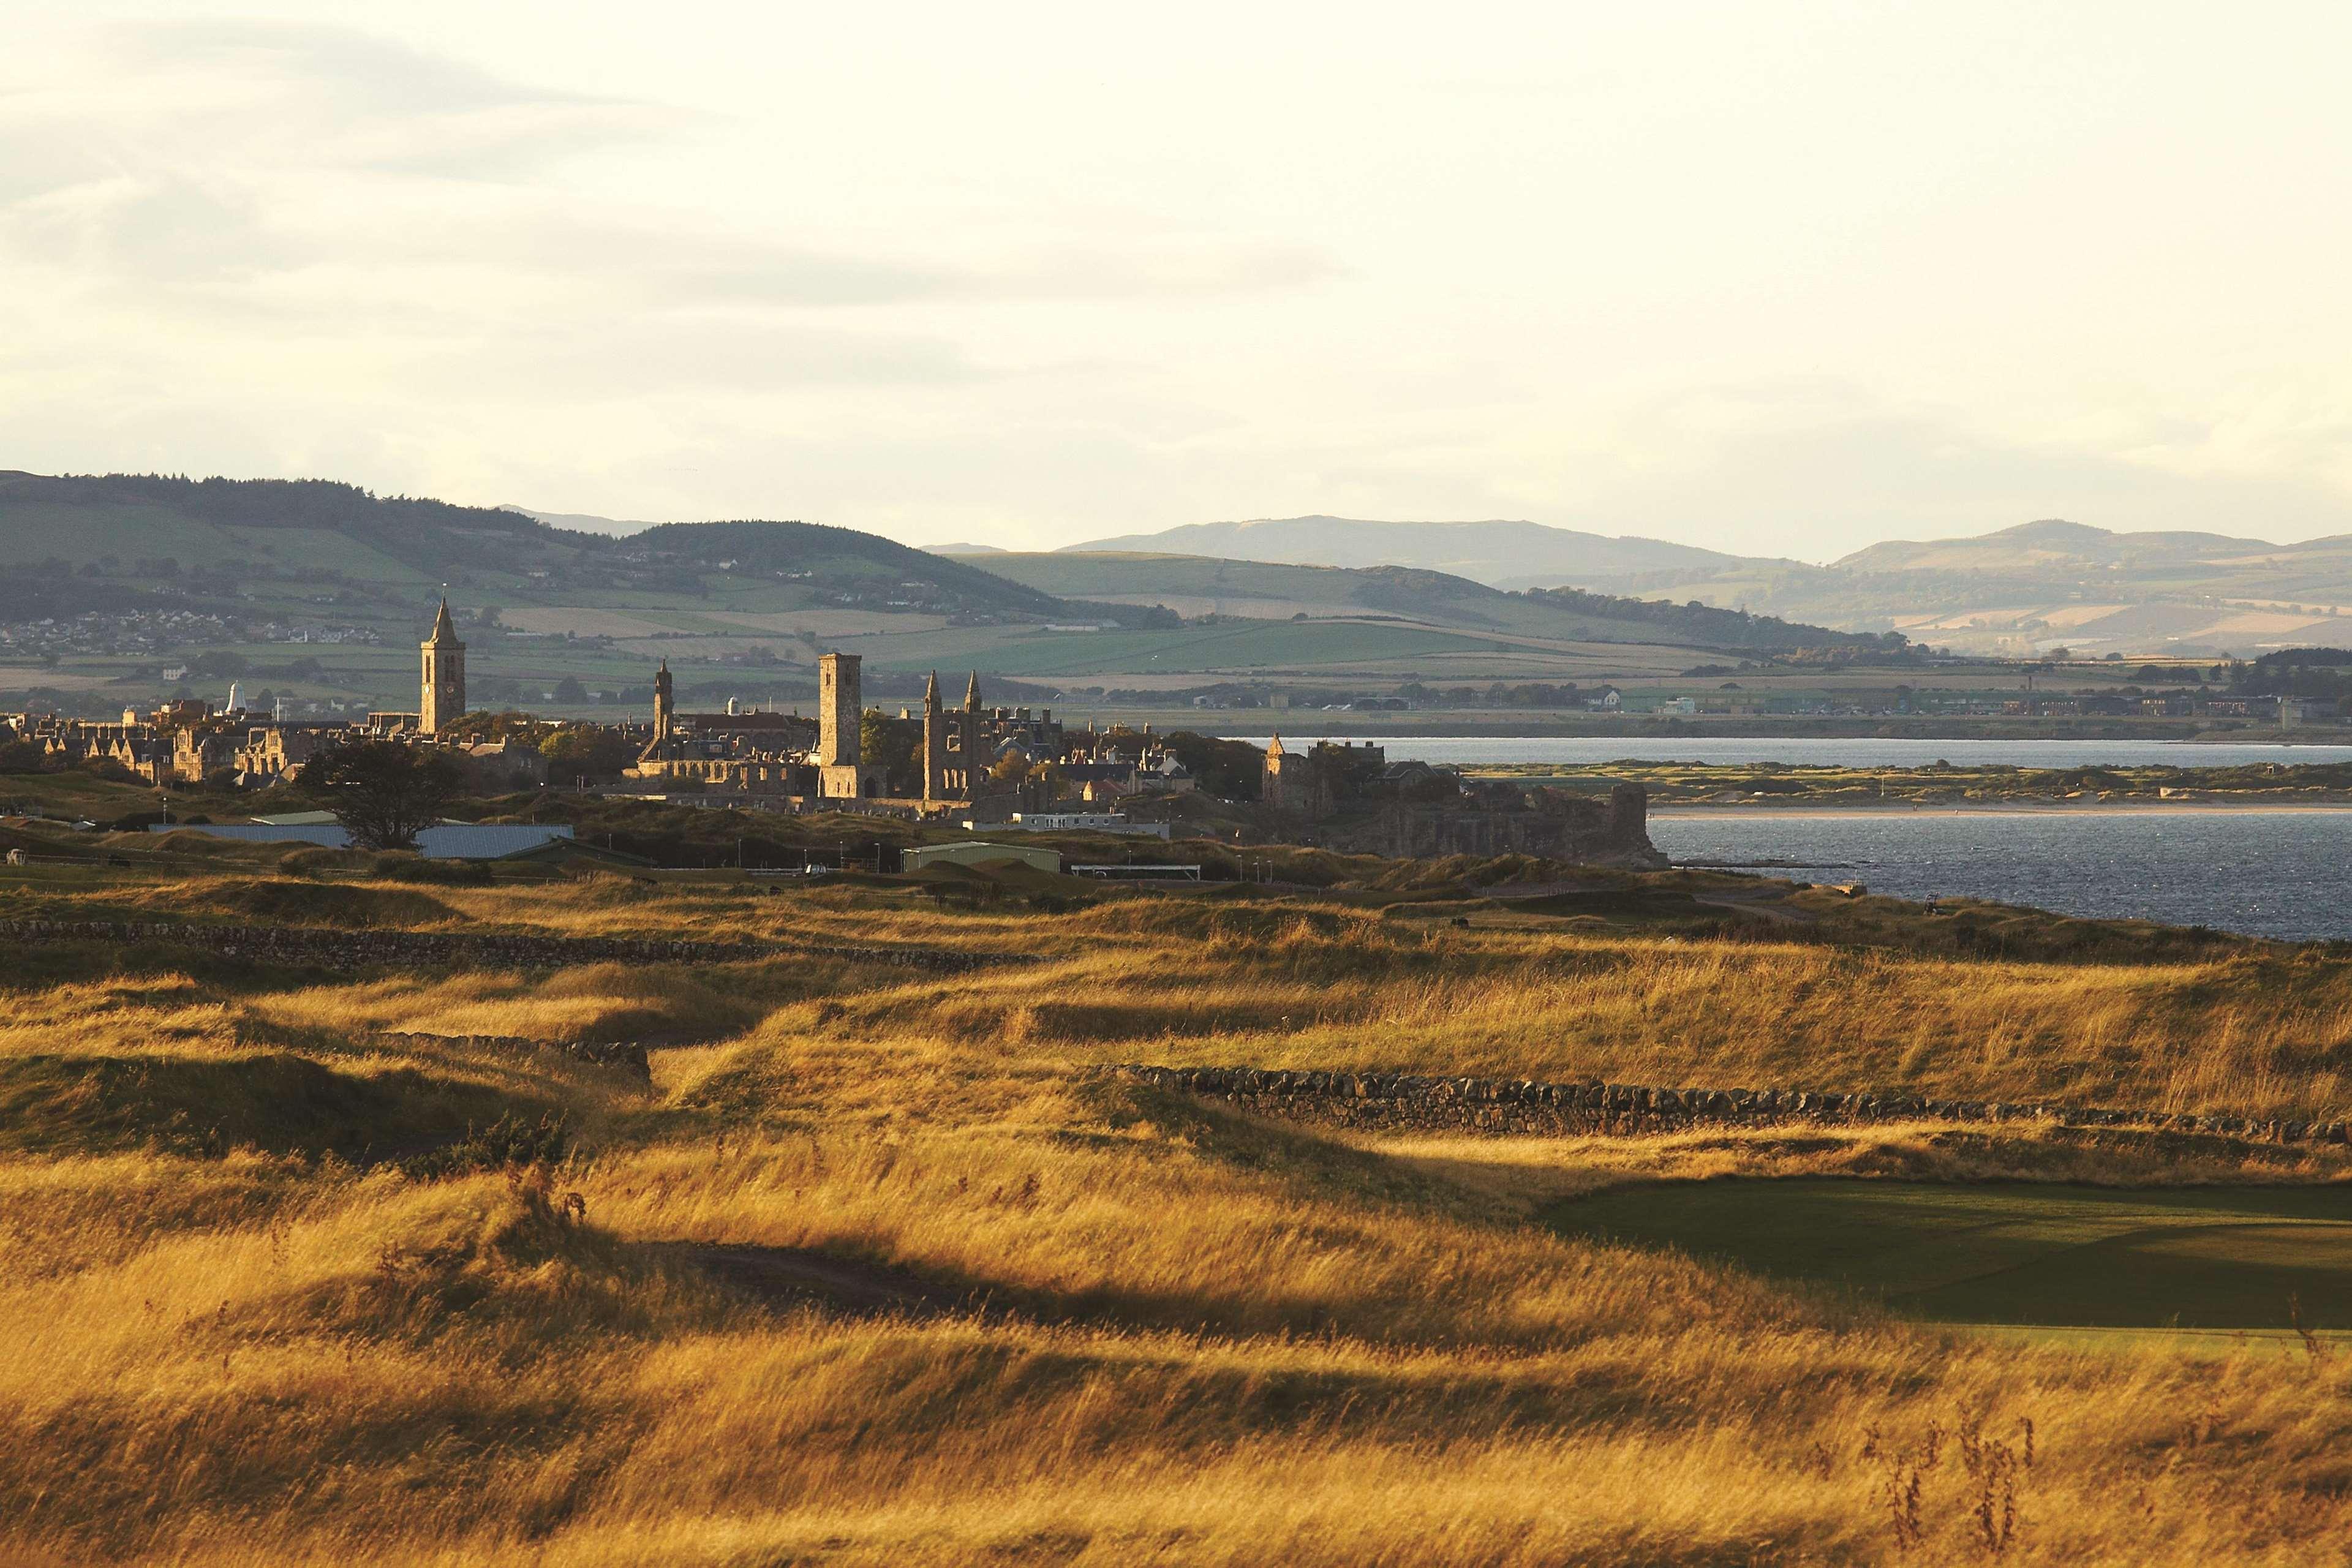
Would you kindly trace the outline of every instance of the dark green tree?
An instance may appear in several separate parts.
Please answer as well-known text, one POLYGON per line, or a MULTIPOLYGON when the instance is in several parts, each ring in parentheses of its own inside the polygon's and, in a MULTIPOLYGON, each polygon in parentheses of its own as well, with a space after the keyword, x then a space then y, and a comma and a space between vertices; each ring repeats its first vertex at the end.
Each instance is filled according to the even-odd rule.
POLYGON ((358 741, 331 747, 313 759, 303 770, 302 784, 349 833, 354 847, 370 849, 414 849, 418 831, 434 824, 459 791, 459 775, 456 763, 437 749, 383 741, 358 741))
POLYGON ((637 760, 638 745, 613 730, 597 725, 567 725, 545 736, 539 743, 540 752, 548 758, 551 780, 564 782, 579 776, 605 777, 616 775, 637 760))
POLYGON ((890 792, 900 795, 919 795, 921 790, 921 721, 891 718, 878 709, 868 708, 861 714, 861 758, 866 764, 883 769, 890 792))

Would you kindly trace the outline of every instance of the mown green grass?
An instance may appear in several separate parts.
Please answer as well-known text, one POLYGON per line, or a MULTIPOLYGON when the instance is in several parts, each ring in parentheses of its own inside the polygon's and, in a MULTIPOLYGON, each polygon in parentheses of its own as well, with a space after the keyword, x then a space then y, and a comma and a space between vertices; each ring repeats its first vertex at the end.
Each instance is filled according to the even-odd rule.
POLYGON ((1769 1277, 1818 1282, 1876 1298, 1902 1315, 1932 1321, 2079 1327, 2227 1329, 2352 1328, 2352 1187, 2146 1189, 1817 1181, 1687 1183, 1622 1189, 1553 1207, 1546 1217, 1564 1233, 1676 1249, 1733 1262, 1769 1277))

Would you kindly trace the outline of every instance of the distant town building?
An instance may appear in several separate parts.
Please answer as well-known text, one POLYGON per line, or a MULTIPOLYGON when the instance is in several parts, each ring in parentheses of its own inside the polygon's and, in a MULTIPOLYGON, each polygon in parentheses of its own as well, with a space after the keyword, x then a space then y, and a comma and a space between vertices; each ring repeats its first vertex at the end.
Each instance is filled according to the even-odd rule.
POLYGON ((457 638, 446 595, 441 600, 434 627, 421 646, 420 702, 416 729, 425 735, 434 735, 466 710, 466 645, 457 638))
POLYGON ((819 746, 817 761, 821 795, 827 799, 867 799, 880 796, 885 789, 881 771, 862 761, 862 656, 835 652, 819 658, 819 746))

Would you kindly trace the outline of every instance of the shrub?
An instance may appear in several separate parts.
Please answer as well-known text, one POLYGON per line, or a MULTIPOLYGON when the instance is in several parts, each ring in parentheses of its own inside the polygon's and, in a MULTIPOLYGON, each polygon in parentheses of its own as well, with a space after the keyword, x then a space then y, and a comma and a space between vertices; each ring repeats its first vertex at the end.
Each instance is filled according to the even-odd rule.
POLYGON ((389 852, 376 856, 368 868, 374 879, 416 884, 448 886, 484 886, 495 880, 488 864, 471 861, 425 859, 411 854, 389 852))
POLYGON ((550 1110, 532 1122, 510 1111, 480 1131, 470 1131, 464 1138, 430 1152, 401 1161, 399 1169, 414 1181, 437 1181, 488 1170, 551 1165, 562 1160, 568 1147, 568 1126, 562 1114, 550 1110))

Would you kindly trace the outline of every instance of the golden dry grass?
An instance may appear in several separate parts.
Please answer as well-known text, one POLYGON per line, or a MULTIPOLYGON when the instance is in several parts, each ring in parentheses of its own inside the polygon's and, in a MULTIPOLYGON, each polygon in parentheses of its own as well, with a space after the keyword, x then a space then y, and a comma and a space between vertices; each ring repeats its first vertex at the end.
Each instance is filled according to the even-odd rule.
POLYGON ((810 931, 1041 953, 1037 967, 940 979, 818 963, 267 983, 91 973, 13 994, 0 1076, 59 1058, 226 1067, 293 1055, 392 1094, 554 1099, 581 1129, 575 1156, 541 1176, 492 1171, 436 1181, 267 1148, 192 1155, 158 1136, 0 1155, 0 1557, 30 1563, 2297 1563, 2334 1559, 2352 1525, 2352 1371, 2326 1355, 2185 1356, 2146 1342, 2089 1352, 1936 1331, 1685 1258, 1566 1239, 1525 1223, 1532 1205, 1614 1181, 1738 1174, 2033 1174, 2122 1180, 2340 1179, 2341 1157, 2297 1152, 2233 1167, 2074 1142, 2054 1131, 1691 1133, 1638 1141, 1354 1141, 1255 1122, 1092 1073, 1104 1059, 1230 1060, 1850 1086, 1864 1071, 2021 1096, 2051 1082, 2234 1105, 2326 1102, 2344 984, 2334 962, 2240 955, 2204 964, 2037 966, 1601 934, 1414 932, 1323 904, 1215 910, 1146 900, 1055 916, 899 910, 880 895, 773 899, 686 890, 572 907, 539 891, 434 889, 472 920, 520 929, 810 931), (886 1319, 745 1298, 689 1267, 671 1243, 805 1250, 889 1267, 989 1308, 886 1319), (562 1037, 668 1017, 704 1042, 658 1053, 650 1094, 545 1062, 370 1042, 383 1028, 562 1037))

